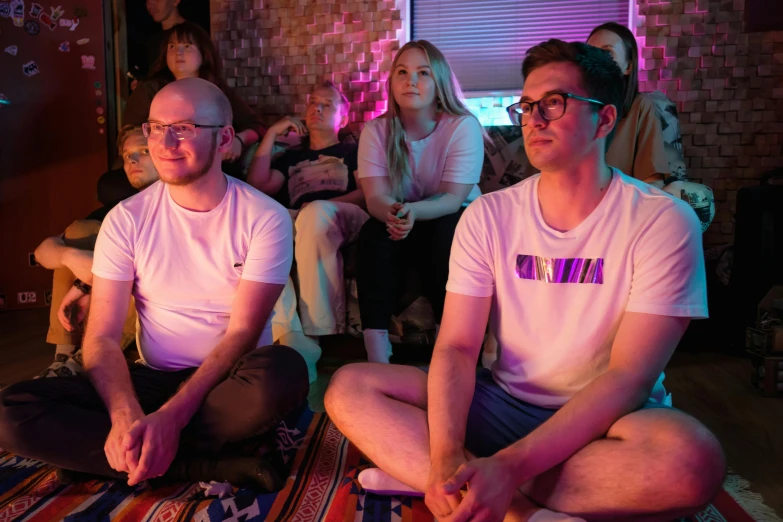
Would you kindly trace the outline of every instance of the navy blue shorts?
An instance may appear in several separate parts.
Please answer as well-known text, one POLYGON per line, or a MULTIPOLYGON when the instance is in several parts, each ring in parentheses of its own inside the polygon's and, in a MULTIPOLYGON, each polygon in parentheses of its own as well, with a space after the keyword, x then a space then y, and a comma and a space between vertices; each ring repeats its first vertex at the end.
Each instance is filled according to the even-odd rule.
MULTIPOLYGON (((533 405, 513 397, 496 384, 489 369, 482 369, 477 372, 475 390, 468 417, 465 446, 467 450, 477 457, 488 457, 528 435, 556 413, 558 409, 549 409, 533 405)), ((640 409, 655 408, 670 408, 658 402, 649 401, 640 409)))

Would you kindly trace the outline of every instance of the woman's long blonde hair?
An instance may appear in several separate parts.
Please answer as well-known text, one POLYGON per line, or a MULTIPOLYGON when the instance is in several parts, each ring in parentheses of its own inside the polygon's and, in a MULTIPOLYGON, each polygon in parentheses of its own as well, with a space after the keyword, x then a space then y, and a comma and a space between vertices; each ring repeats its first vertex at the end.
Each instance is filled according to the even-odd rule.
POLYGON ((425 40, 417 40, 406 43, 396 55, 391 67, 391 71, 386 83, 386 88, 388 103, 388 109, 384 116, 386 118, 387 132, 386 156, 392 190, 392 197, 402 202, 402 187, 404 178, 411 176, 409 160, 409 152, 405 139, 405 132, 400 117, 400 108, 394 97, 391 84, 393 75, 399 60, 405 51, 415 48, 423 51, 430 67, 435 84, 437 111, 454 116, 471 116, 475 117, 463 102, 460 86, 447 60, 440 50, 431 43, 425 40))

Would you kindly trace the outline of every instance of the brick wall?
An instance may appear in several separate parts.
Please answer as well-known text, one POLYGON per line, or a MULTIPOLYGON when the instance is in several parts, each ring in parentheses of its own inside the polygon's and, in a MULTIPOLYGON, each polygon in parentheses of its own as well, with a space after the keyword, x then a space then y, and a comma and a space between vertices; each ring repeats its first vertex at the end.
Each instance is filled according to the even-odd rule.
MULTIPOLYGON (((717 210, 715 220, 704 236, 707 246, 733 242, 732 218, 738 188, 755 184, 763 172, 783 165, 783 32, 747 33, 744 26, 744 0, 638 0, 638 34, 642 50, 640 78, 642 91, 660 90, 677 103, 689 178, 708 185, 715 191, 717 210)), ((211 0, 212 32, 224 62, 226 75, 231 85, 271 123, 283 115, 303 113, 307 91, 327 78, 339 85, 352 101, 351 121, 359 124, 385 111, 384 82, 403 30, 402 12, 395 0, 373 1, 302 0, 211 0)), ((476 99, 470 106, 490 123, 505 122, 503 108, 507 99, 476 99)))
POLYGON ((756 184, 761 174, 776 167, 783 167, 781 148, 783 144, 783 32, 746 33, 744 19, 745 0, 638 0, 639 23, 637 34, 643 47, 640 80, 642 91, 660 90, 677 103, 689 178, 706 184, 714 190, 717 210, 714 222, 705 234, 705 244, 711 245, 733 243, 732 215, 735 210, 737 189, 756 184))
POLYGON ((339 86, 352 103, 351 122, 362 122, 373 118, 385 111, 384 84, 402 33, 402 15, 394 0, 364 1, 308 0, 210 0, 212 33, 224 63, 224 72, 230 85, 261 114, 267 123, 272 123, 284 115, 303 113, 307 95, 315 85, 329 79, 339 86))

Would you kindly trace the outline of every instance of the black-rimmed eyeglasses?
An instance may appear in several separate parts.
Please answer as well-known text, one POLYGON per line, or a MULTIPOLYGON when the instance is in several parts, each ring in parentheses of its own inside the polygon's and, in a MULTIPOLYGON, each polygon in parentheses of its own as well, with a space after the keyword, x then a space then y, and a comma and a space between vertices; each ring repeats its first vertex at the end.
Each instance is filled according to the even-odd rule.
POLYGON ((225 125, 205 125, 190 123, 181 123, 165 124, 158 122, 147 122, 142 124, 143 135, 148 138, 151 136, 162 136, 167 129, 170 129, 176 139, 181 140, 191 139, 195 137, 197 128, 221 128, 225 125))
POLYGON ((605 103, 597 100, 568 93, 552 93, 536 101, 531 102, 525 101, 518 102, 507 107, 506 110, 513 125, 525 127, 528 121, 533 112, 534 107, 538 106, 539 113, 544 120, 551 121, 561 118, 565 114, 566 108, 566 103, 569 98, 605 106, 605 103))

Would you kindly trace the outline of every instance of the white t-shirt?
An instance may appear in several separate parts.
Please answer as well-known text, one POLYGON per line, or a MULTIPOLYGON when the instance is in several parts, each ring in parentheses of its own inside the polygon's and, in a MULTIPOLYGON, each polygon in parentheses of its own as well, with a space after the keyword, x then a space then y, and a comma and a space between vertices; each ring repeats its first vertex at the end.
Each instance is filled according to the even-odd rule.
MULTIPOLYGON (((414 202, 423 200, 438 193, 441 181, 475 185, 466 200, 465 205, 476 199, 481 193, 477 185, 480 179, 484 156, 484 142, 480 123, 474 116, 454 116, 443 113, 433 133, 424 138, 414 141, 407 140, 411 176, 403 179, 403 196, 405 202, 414 202)), ((358 159, 358 178, 381 177, 389 177, 386 155, 387 131, 386 117, 380 117, 367 123, 360 136, 358 159)))
MULTIPOLYGON (((492 369, 495 381, 512 396, 541 407, 560 408, 570 397, 607 370, 614 338, 624 311, 695 318, 707 318, 706 281, 699 220, 689 205, 616 170, 602 202, 579 226, 565 233, 550 228, 543 220, 537 196, 540 174, 509 188, 482 196, 468 207, 459 222, 451 252, 447 291, 470 296, 493 297, 489 324, 499 344, 499 355, 492 369)), ((665 398, 661 375, 652 396, 658 400, 665 398)))
MULTIPOLYGON (((207 212, 188 211, 174 202, 165 183, 158 182, 118 205, 107 214, 97 238, 92 273, 102 278, 119 281, 134 280, 133 293, 138 314, 137 343, 143 362, 152 368, 169 371, 198 367, 223 338, 227 329, 235 293, 240 279, 275 284, 286 284, 292 261, 292 224, 286 209, 249 185, 227 176, 228 185, 224 198, 218 206, 207 212)), ((256 346, 272 345, 271 316, 256 346)))

